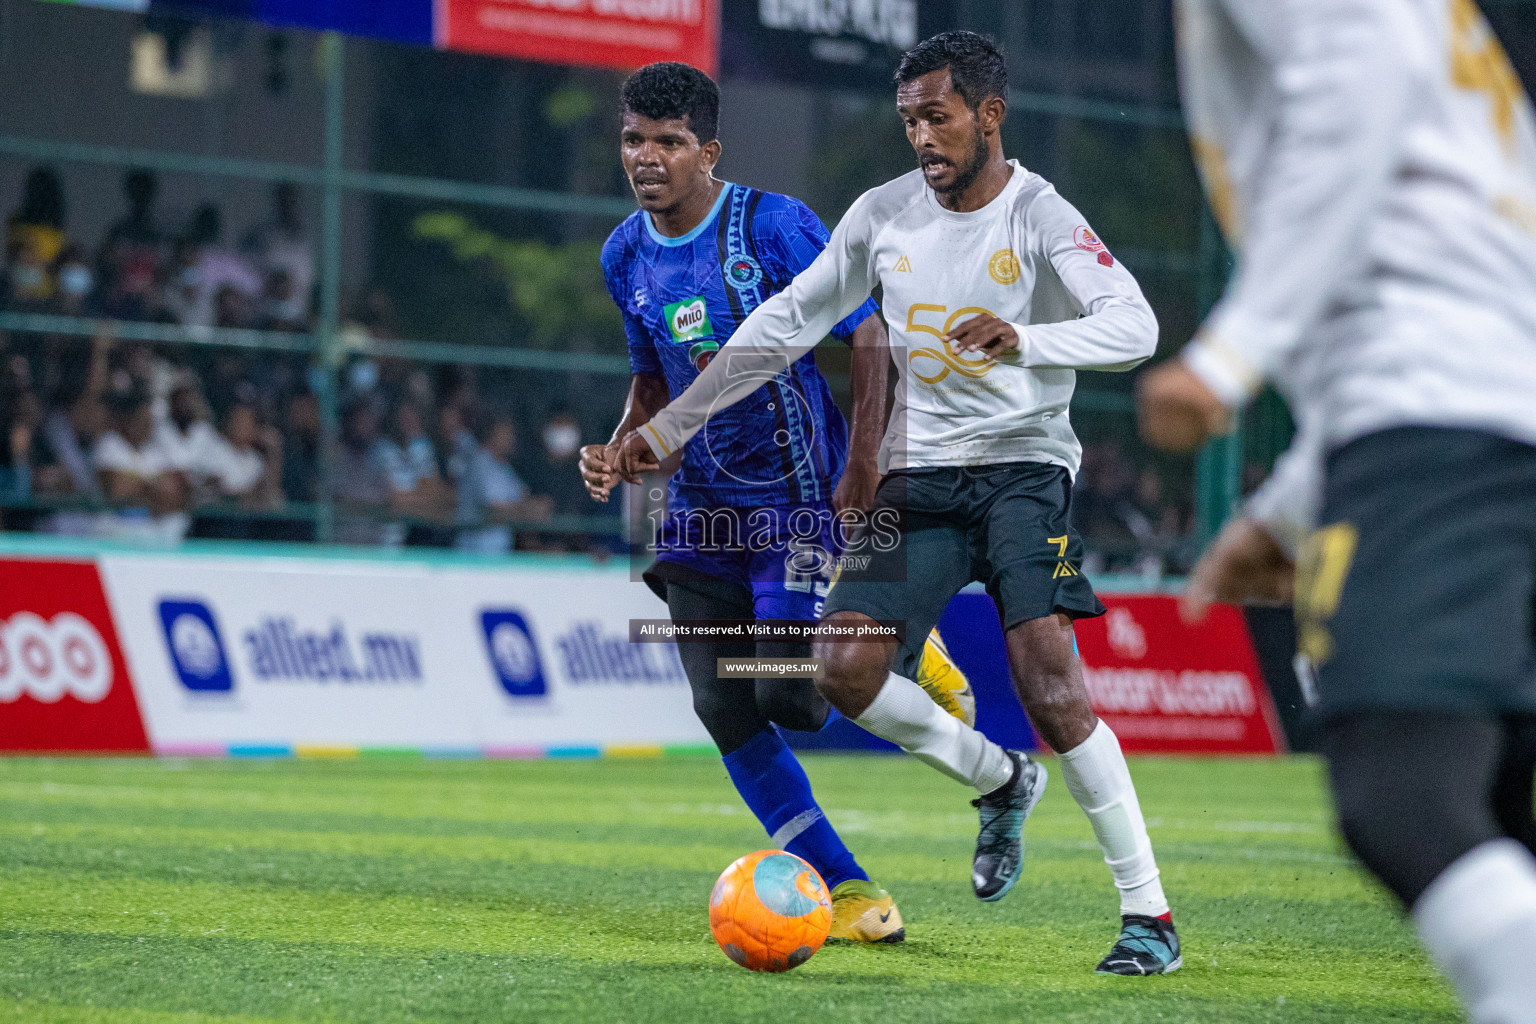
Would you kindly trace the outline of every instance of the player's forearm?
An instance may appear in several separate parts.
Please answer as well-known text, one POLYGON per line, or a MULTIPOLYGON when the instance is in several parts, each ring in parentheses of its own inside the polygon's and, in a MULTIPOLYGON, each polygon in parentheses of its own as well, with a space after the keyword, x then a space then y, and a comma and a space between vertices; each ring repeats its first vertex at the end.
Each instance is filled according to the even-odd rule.
POLYGON ((1023 365, 1032 369, 1059 368, 1128 371, 1156 353, 1159 329, 1155 315, 1144 300, 1113 296, 1100 301, 1093 312, 1079 319, 1050 324, 1012 325, 1019 336, 1019 349, 1023 365))
MULTIPOLYGON (((1263 170, 1248 194, 1255 196, 1251 210, 1239 211, 1241 257, 1230 288, 1185 355, 1191 369, 1228 405, 1239 405, 1286 362, 1365 258, 1370 222, 1384 198, 1402 145, 1402 125, 1416 99, 1415 83, 1424 74, 1440 73, 1421 64, 1433 55, 1407 53, 1393 19, 1407 16, 1382 0, 1334 0, 1323 6, 1289 0, 1279 9, 1246 20, 1273 32, 1276 38, 1255 40, 1261 50, 1276 53, 1270 72, 1280 104, 1263 170)), ((1272 4, 1275 0, 1227 0, 1237 7, 1272 4)))
POLYGON ((719 351, 709 365, 685 391, 640 427, 640 432, 658 459, 665 459, 681 449, 704 425, 711 416, 741 401, 779 375, 816 343, 797 340, 790 344, 768 347, 758 344, 738 344, 742 331, 767 305, 752 314, 734 338, 719 351))
POLYGON ((621 440, 637 427, 654 417, 667 403, 669 394, 665 380, 657 375, 645 373, 632 374, 631 386, 627 395, 623 416, 610 438, 610 442, 621 440))
POLYGON ((878 314, 867 318, 855 331, 851 339, 852 411, 849 450, 850 461, 875 460, 885 429, 886 397, 890 363, 888 335, 878 314))

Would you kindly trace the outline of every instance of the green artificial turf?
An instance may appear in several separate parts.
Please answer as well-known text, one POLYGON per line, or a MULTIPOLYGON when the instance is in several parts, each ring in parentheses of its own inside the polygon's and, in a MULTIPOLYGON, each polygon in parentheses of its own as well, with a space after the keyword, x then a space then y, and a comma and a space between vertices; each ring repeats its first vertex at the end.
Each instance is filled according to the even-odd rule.
POLYGON ((968 866, 975 821, 964 790, 916 762, 896 757, 806 757, 821 802, 871 875, 894 892, 908 924, 909 942, 895 947, 827 946, 802 968, 783 975, 754 975, 727 961, 708 935, 706 901, 716 875, 736 857, 767 845, 716 761, 704 759, 572 762, 0 760, 0 1023, 151 1024, 303 1022, 819 1022, 1458 1021, 1448 988, 1430 969, 1402 918, 1344 855, 1331 827, 1315 760, 1138 760, 1132 763, 1184 944, 1185 969, 1168 977, 1120 980, 1091 973, 1115 937, 1117 902, 1090 829, 1057 777, 1029 825, 1026 876, 1002 903, 983 905, 970 895, 968 866))

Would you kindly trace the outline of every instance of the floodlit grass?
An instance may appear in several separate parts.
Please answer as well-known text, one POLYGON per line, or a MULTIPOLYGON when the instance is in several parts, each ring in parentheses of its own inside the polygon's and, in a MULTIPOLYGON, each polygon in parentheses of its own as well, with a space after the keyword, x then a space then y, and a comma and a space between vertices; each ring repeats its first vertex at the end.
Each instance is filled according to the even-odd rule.
POLYGON ((1453 1021, 1461 1018, 1400 916, 1344 855, 1330 828, 1318 765, 1310 759, 1212 761, 1139 759, 1133 766, 1185 947, 1185 969, 1167 978, 1116 979, 1090 973, 1115 936, 1118 904, 1086 821, 1057 780, 1029 824, 1026 877, 1004 902, 985 906, 971 897, 967 872, 975 821, 964 791, 911 759, 827 756, 806 758, 821 801, 869 872, 898 898, 910 936, 903 947, 829 946, 788 975, 756 976, 728 962, 707 933, 706 898, 719 870, 767 841, 714 760, 566 762, 0 760, 0 1024, 267 1024, 271 1022, 421 1022, 1028 1021, 1052 1022, 1453 1021))

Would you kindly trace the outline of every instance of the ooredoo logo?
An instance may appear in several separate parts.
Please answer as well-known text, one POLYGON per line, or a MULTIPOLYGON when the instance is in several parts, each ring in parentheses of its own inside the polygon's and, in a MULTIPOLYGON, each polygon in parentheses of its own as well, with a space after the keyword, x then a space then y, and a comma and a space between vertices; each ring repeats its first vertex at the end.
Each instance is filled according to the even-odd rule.
POLYGON ((18 612, 6 620, 0 620, 0 702, 13 702, 26 695, 46 703, 57 702, 67 694, 87 703, 99 702, 108 694, 113 681, 112 658, 101 635, 89 621, 71 612, 59 613, 49 620, 30 612, 18 612))
POLYGON ((492 668, 504 690, 510 695, 519 697, 542 696, 547 693, 547 686, 538 649, 529 625, 519 612, 510 610, 487 610, 482 613, 481 620, 488 655, 492 668))
POLYGON ((158 610, 172 662, 181 684, 189 690, 209 692, 230 692, 233 688, 233 680, 217 624, 208 606, 199 600, 161 600, 158 610))

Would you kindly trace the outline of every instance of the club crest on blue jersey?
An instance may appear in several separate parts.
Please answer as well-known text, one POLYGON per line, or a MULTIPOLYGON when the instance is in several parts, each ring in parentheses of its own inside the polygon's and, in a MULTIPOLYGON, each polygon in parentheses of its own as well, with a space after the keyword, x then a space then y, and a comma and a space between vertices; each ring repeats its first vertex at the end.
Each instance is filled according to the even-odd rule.
POLYGON ((719 349, 719 344, 712 340, 704 340, 694 345, 689 349, 688 358, 698 371, 702 372, 710 363, 719 349))
POLYGON ((752 255, 743 252, 730 254, 725 263, 727 281, 738 290, 748 290, 759 284, 763 276, 760 264, 752 255))

